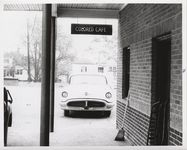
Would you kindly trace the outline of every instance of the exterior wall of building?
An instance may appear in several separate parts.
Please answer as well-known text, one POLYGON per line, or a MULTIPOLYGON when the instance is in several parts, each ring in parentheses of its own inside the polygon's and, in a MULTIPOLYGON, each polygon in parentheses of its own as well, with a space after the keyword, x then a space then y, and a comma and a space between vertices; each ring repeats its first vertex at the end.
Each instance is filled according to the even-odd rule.
POLYGON ((182 33, 182 5, 178 4, 129 4, 119 13, 119 29, 120 39, 118 55, 118 66, 117 73, 118 71, 117 92, 117 128, 120 128, 122 126, 122 122, 123 114, 125 106, 125 102, 122 98, 122 54, 123 48, 130 46, 130 81, 129 92, 130 96, 129 105, 127 111, 127 115, 124 124, 127 130, 126 135, 132 143, 134 145, 146 145, 147 135, 149 125, 149 121, 151 109, 151 88, 152 54, 152 38, 166 33, 171 32, 171 70, 170 93, 170 118, 169 141, 169 145, 182 145, 182 33))

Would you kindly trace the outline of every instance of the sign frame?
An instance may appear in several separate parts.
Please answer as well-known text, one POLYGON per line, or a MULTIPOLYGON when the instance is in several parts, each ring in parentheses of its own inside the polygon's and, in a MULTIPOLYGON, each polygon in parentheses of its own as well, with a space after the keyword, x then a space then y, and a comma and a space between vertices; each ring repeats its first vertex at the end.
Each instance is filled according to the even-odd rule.
POLYGON ((95 35, 112 35, 112 25, 96 24, 71 24, 71 34, 80 34, 95 35))

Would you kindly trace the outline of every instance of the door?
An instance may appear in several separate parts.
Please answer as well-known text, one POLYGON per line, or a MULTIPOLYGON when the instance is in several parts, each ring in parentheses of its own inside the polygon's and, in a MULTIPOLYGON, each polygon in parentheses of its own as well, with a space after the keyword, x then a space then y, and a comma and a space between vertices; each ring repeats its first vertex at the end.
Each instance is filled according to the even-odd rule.
POLYGON ((171 38, 170 33, 153 38, 152 41, 152 70, 152 104, 158 102, 156 103, 160 102, 159 103, 158 107, 156 107, 155 116, 156 114, 156 123, 155 136, 154 145, 167 145, 168 143, 168 138, 170 111, 169 105, 170 103, 170 72, 171 52, 171 38))

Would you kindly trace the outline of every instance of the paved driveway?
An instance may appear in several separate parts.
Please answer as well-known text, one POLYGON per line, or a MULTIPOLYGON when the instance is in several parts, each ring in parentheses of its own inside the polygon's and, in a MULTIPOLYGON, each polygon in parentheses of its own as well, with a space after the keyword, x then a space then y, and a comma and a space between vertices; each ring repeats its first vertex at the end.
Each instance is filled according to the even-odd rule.
MULTIPOLYGON (((127 141, 125 142, 121 142, 113 141, 118 132, 115 127, 115 107, 113 110, 109 118, 102 117, 101 113, 75 113, 70 117, 64 117, 63 112, 60 108, 59 103, 60 97, 59 92, 60 94, 60 88, 57 84, 56 88, 55 101, 55 121, 54 132, 50 134, 50 145, 53 146, 122 146, 129 145, 127 141)), ((13 127, 9 128, 8 139, 8 146, 39 146, 40 132, 40 96, 41 98, 40 91, 40 84, 34 83, 26 83, 22 84, 19 84, 19 86, 7 86, 11 93, 14 99, 13 106, 13 127)))

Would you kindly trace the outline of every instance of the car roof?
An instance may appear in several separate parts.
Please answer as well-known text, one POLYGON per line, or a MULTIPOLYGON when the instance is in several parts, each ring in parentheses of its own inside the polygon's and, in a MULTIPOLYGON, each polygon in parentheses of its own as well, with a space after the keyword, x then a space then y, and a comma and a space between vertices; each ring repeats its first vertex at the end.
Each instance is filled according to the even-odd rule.
POLYGON ((103 74, 96 74, 84 73, 80 73, 78 74, 72 74, 70 75, 68 80, 70 81, 72 76, 84 75, 82 76, 86 75, 85 76, 87 75, 88 76, 100 76, 104 78, 105 78, 107 85, 108 83, 107 77, 103 74))

